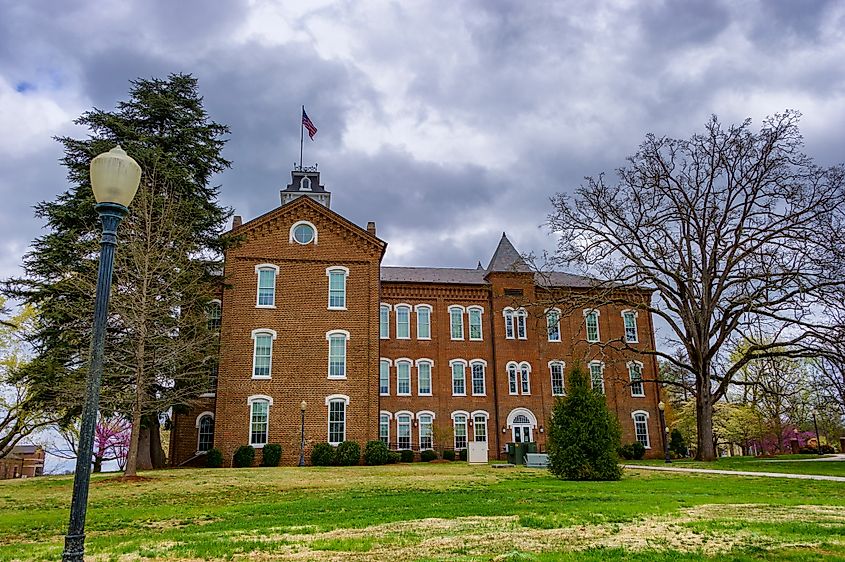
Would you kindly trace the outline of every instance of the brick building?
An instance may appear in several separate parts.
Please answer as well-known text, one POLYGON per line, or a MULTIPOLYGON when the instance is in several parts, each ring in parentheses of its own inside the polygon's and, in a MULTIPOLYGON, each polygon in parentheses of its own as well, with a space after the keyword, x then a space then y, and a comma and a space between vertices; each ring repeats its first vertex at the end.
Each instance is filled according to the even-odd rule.
POLYGON ((567 369, 577 360, 588 370, 593 384, 602 388, 623 429, 623 443, 639 439, 657 457, 662 446, 657 407, 659 399, 657 384, 639 379, 653 379, 657 365, 653 357, 615 350, 605 344, 612 340, 653 347, 653 328, 649 314, 638 315, 634 303, 651 295, 633 290, 631 308, 602 305, 571 312, 571 307, 550 305, 575 293, 590 294, 591 280, 566 273, 538 274, 531 270, 504 234, 487 267, 469 269, 380 266, 387 244, 377 237, 374 222, 361 228, 330 209, 330 193, 322 187, 317 169, 294 169, 291 184, 281 191, 281 206, 246 223, 235 217, 232 232, 243 241, 225 254, 225 284, 220 301, 212 304, 211 321, 220 328, 220 354, 214 391, 203 395, 192 409, 174 413, 170 452, 173 466, 197 462, 212 445, 220 449, 228 466, 238 445, 281 443, 284 464, 295 464, 299 458, 301 402, 305 403, 306 460, 311 445, 318 442, 385 440, 392 449, 465 448, 470 441, 485 442, 489 458, 499 458, 507 442, 536 442, 541 449, 545 446, 545 427, 557 396, 565 393, 567 369))
POLYGON ((4 457, 0 458, 0 479, 29 478, 43 475, 45 456, 43 448, 36 445, 18 445, 13 447, 9 454, 4 457))

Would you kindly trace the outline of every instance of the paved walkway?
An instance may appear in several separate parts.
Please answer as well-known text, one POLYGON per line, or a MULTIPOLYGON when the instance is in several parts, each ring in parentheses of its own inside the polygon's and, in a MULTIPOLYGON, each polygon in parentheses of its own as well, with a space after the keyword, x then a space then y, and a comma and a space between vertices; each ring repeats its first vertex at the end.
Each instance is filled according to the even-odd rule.
POLYGON ((845 482, 845 477, 824 475, 795 474, 787 473, 759 472, 710 469, 688 468, 665 466, 636 465, 623 465, 623 468, 675 472, 725 475, 736 476, 766 477, 796 479, 845 482))

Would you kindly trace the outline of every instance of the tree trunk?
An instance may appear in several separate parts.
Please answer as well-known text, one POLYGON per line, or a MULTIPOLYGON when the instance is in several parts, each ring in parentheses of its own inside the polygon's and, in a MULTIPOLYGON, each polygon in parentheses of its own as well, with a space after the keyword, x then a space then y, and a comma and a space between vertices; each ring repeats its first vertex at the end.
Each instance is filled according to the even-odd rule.
POLYGON ((150 427, 142 427, 139 434, 139 442, 137 460, 136 459, 138 470, 149 470, 154 469, 150 455, 150 427))
POLYGON ((133 411, 129 449, 127 454, 126 465, 124 476, 136 476, 138 467, 138 459, 140 447, 140 435, 142 430, 141 425, 141 412, 140 401, 137 397, 133 406, 133 411))
POLYGON ((698 393, 696 399, 697 450, 695 460, 706 461, 714 461, 716 457, 713 430, 713 409, 708 377, 706 384, 699 384, 698 393))
POLYGON ((102 463, 103 461, 101 456, 95 456, 94 458, 93 467, 93 471, 94 473, 98 473, 102 472, 102 463))
POLYGON ((160 424, 158 415, 153 414, 146 417, 145 424, 149 429, 150 433, 150 456, 152 468, 157 469, 165 468, 166 464, 166 457, 162 445, 160 424))

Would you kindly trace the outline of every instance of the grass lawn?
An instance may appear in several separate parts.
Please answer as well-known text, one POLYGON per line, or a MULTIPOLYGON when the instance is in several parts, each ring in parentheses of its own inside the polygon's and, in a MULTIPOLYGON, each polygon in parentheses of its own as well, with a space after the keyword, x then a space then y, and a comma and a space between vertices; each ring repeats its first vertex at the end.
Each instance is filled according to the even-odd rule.
MULTIPOLYGON (((845 460, 829 461, 808 461, 804 459, 818 459, 818 455, 781 455, 773 458, 738 457, 724 457, 710 463, 691 460, 673 460, 672 466, 687 468, 702 468, 728 470, 825 475, 845 477, 845 460)), ((666 465, 663 460, 644 460, 642 461, 625 461, 626 464, 666 465)))
MULTIPOLYGON (((841 483, 668 473, 627 470, 621 482, 585 483, 558 481, 542 470, 472 467, 464 463, 337 468, 280 468, 177 470, 146 473, 147 481, 127 483, 115 481, 112 475, 96 475, 91 490, 87 529, 87 553, 95 560, 275 559, 280 560, 572 560, 816 560, 820 558, 845 561, 845 487, 841 483)), ((46 477, 28 480, 0 481, 0 560, 59 559, 66 527, 72 478, 46 477)))

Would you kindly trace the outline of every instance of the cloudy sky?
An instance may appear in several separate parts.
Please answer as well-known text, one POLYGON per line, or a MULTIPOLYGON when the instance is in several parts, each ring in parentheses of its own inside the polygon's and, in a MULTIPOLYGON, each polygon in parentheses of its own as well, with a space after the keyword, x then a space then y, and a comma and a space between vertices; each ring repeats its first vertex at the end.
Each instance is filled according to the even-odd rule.
POLYGON ((550 249, 554 243, 542 227, 553 192, 573 190, 584 176, 614 170, 649 132, 687 138, 714 112, 726 121, 755 120, 787 108, 800 109, 807 150, 823 165, 845 160, 845 2, 808 0, 502 2, 493 0, 425 2, 210 0, 30 1, 0 0, 0 249, 0 277, 18 274, 21 257, 41 228, 30 208, 36 201, 53 198, 67 187, 55 135, 85 135, 71 121, 90 107, 109 109, 126 96, 129 79, 185 72, 196 75, 211 118, 232 128, 224 154, 234 166, 219 177, 222 201, 248 220, 278 205, 278 195, 299 152, 299 106, 304 104, 319 131, 315 142, 306 141, 305 163, 319 163, 325 186, 333 192, 333 209, 360 224, 376 220, 380 236, 390 243, 385 264, 472 267, 479 258, 486 263, 504 229, 521 251, 550 249))

